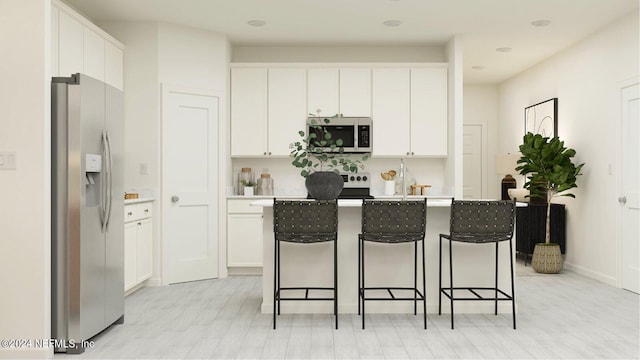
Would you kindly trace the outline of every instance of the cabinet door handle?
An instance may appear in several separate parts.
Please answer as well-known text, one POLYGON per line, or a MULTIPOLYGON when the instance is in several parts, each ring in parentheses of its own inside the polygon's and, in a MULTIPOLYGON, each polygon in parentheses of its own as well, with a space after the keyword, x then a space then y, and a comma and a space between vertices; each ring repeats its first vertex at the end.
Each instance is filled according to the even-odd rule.
POLYGON ((411 152, 411 155, 414 155, 414 152, 411 152))
POLYGON ((626 204, 627 201, 626 196, 621 196, 623 197, 619 197, 618 200, 619 203, 626 204))
POLYGON ((263 155, 267 155, 267 152, 263 152, 263 155))
POLYGON ((128 212, 127 214, 128 216, 132 216, 132 212, 128 212))
POLYGON ((145 209, 144 212, 147 213, 149 212, 149 209, 145 209))
POLYGON ((410 155, 410 152, 407 152, 406 155, 410 155))
POLYGON ((140 222, 138 222, 137 225, 140 226, 143 224, 140 222))
POLYGON ((179 196, 175 195, 171 197, 171 201, 174 203, 178 202, 180 200, 179 196))

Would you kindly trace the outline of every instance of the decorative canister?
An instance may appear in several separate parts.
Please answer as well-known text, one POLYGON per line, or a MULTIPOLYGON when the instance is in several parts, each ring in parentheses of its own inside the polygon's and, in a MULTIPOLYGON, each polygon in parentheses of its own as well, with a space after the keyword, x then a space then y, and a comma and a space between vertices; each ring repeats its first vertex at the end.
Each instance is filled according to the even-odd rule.
POLYGON ((268 173, 263 173, 257 181, 257 195, 273 195, 273 180, 268 173))
POLYGON ((251 170, 252 169, 248 167, 244 167, 238 175, 238 185, 237 187, 238 191, 238 195, 244 195, 244 187, 247 186, 254 186, 255 184, 255 177, 251 170))

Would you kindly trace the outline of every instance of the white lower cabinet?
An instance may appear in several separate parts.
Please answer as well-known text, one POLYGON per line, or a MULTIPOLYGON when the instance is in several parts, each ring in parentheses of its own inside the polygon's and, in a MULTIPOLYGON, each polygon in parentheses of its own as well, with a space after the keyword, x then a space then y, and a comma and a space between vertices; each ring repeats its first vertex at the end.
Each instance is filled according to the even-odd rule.
POLYGON ((129 290, 140 284, 152 276, 153 266, 153 261, 152 210, 152 202, 125 205, 125 212, 124 267, 124 291, 129 290))
POLYGON ((262 207, 253 207, 249 204, 256 200, 229 199, 227 210, 227 266, 230 268, 251 268, 262 267, 263 263, 263 236, 262 207))

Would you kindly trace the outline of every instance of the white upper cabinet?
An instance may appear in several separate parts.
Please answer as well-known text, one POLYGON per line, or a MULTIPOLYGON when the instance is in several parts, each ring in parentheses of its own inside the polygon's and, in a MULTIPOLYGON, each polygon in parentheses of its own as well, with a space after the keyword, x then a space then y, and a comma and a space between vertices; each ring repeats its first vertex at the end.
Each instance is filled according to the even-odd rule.
POLYGON ((62 11, 59 11, 59 15, 58 26, 59 30, 58 35, 58 52, 59 58, 58 63, 59 69, 58 73, 61 76, 67 77, 75 73, 83 72, 83 25, 62 11))
POLYGON ((392 156, 396 157, 410 155, 410 70, 406 68, 380 68, 373 69, 372 94, 373 139, 372 137, 373 156, 392 156))
POLYGON ((51 74, 54 78, 59 76, 59 57, 58 53, 59 37, 59 11, 56 7, 51 7, 51 32, 52 36, 51 47, 51 61, 52 59, 51 68, 51 74))
POLYGON ((442 157, 447 156, 448 136, 448 111, 447 68, 443 67, 407 68, 382 68, 373 70, 373 118, 374 122, 373 137, 373 154, 377 156, 402 156, 442 157))
POLYGON ((308 71, 308 113, 317 114, 320 109, 319 116, 324 116, 329 117, 339 114, 346 117, 367 117, 371 116, 371 68, 310 68, 308 71))
POLYGON ((342 116, 349 117, 371 117, 371 98, 372 94, 371 83, 371 68, 342 68, 339 74, 339 112, 342 116))
POLYGON ((336 68, 326 68, 324 69, 319 68, 315 69, 308 69, 307 79, 308 77, 307 113, 315 114, 319 116, 323 116, 330 117, 339 114, 339 70, 336 68))
POLYGON ((84 28, 83 35, 83 73, 98 80, 104 81, 105 65, 105 40, 88 28, 84 28))
POLYGON ((231 156, 246 156, 267 155, 268 150, 267 141, 267 98, 267 68, 232 68, 231 73, 231 156))
POLYGON ((123 46, 116 40, 63 3, 57 0, 53 0, 51 10, 51 70, 52 76, 68 77, 76 73, 82 73, 107 83, 123 91, 123 46))
POLYGON ((123 90, 123 51, 108 41, 105 41, 105 51, 104 70, 104 74, 105 82, 113 86, 118 89, 123 90))
POLYGON ((448 143, 448 105, 447 68, 411 68, 411 154, 418 156, 446 156, 448 143))
POLYGON ((274 68, 268 70, 268 148, 267 155, 282 156, 288 156, 290 151, 289 144, 293 141, 299 138, 298 131, 305 130, 307 113, 306 110, 307 91, 306 70, 299 68, 274 68))

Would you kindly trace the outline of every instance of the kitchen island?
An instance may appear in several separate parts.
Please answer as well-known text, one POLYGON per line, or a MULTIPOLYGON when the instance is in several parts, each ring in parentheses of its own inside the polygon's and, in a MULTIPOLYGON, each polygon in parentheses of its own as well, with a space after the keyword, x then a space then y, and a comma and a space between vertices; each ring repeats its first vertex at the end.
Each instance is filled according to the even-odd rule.
MULTIPOLYGON (((358 313, 358 235, 361 230, 361 214, 362 200, 340 199, 338 203, 338 279, 339 313, 358 313)), ((281 282, 283 286, 332 286, 333 278, 332 273, 333 243, 300 244, 281 243, 281 282)), ((367 286, 413 286, 413 243, 388 245, 366 242, 366 276, 367 286)), ((439 233, 449 233, 450 199, 428 197, 425 246, 427 313, 438 313, 438 251, 439 233)), ((495 246, 488 244, 481 245, 475 244, 453 243, 454 279, 455 286, 492 286, 494 281, 495 246)), ((273 313, 274 236, 273 231, 273 199, 264 199, 253 202, 251 206, 263 206, 263 299, 261 308, 263 313, 273 313)), ((333 313, 332 303, 322 301, 286 301, 281 303, 281 313, 333 313)), ((367 301, 367 313, 413 313, 413 302, 367 301)), ((510 290, 510 269, 507 254, 509 250, 508 241, 499 244, 499 288, 510 290)), ((454 311, 461 313, 493 313, 493 302, 457 302, 454 311)), ((443 241, 443 286, 448 285, 448 243, 443 241)), ((511 313, 510 303, 499 302, 499 313, 511 313)), ((443 313, 449 312, 448 298, 443 297, 443 313)))

